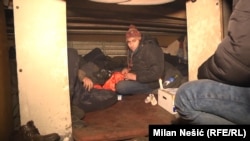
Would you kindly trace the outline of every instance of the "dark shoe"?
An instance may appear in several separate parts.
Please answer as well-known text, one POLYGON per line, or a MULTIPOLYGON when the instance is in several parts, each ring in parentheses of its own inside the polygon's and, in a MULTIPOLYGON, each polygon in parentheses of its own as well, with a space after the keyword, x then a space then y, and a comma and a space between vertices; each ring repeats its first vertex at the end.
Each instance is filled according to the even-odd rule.
POLYGON ((87 125, 83 120, 78 118, 79 117, 73 116, 72 117, 72 128, 83 128, 87 126, 87 125))
POLYGON ((74 117, 72 116, 79 118, 79 119, 83 119, 85 115, 85 114, 84 110, 81 109, 77 106, 72 105, 71 108, 71 116, 74 117))
POLYGON ((35 126, 33 121, 28 121, 26 125, 21 126, 21 127, 18 134, 19 138, 20 141, 58 141, 60 140, 60 136, 56 133, 53 133, 45 135, 40 135, 39 131, 35 126))
POLYGON ((71 114, 72 124, 72 128, 83 128, 87 126, 85 122, 84 123, 83 119, 85 115, 85 114, 84 110, 81 109, 77 106, 72 105, 71 108, 71 114))

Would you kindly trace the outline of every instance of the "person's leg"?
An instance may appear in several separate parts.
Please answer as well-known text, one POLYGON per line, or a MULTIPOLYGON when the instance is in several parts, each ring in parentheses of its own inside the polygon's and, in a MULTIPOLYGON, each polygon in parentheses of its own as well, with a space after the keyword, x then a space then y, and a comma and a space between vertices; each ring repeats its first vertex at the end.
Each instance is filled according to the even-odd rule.
POLYGON ((121 81, 116 84, 116 91, 117 93, 122 95, 131 94, 140 94, 138 93, 143 94, 148 93, 153 91, 155 89, 150 88, 147 84, 143 84, 136 81, 135 81, 123 80, 125 81, 121 81))
POLYGON ((190 124, 250 124, 250 103, 249 105, 250 97, 250 88, 242 87, 238 87, 221 83, 215 81, 209 80, 200 80, 188 82, 180 86, 176 94, 175 101, 176 110, 182 119, 189 121, 190 124))
POLYGON ((77 106, 75 105, 71 105, 71 114, 72 128, 82 128, 87 126, 87 125, 83 120, 83 119, 85 115, 85 111, 77 106))

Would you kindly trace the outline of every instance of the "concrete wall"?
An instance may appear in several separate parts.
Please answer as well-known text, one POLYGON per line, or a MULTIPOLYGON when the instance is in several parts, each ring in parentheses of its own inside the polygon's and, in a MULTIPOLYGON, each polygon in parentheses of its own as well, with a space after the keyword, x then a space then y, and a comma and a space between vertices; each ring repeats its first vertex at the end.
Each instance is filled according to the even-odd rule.
POLYGON ((212 54, 213 54, 216 49, 218 44, 221 42, 223 34, 222 19, 222 5, 221 0, 198 0, 195 2, 188 1, 186 4, 187 20, 187 30, 188 36, 187 34, 188 42, 188 50, 189 72, 189 80, 196 80, 197 78, 197 70, 200 65, 212 54))
POLYGON ((67 47, 66 14, 66 1, 60 0, 14 0, 14 13, 15 35, 17 58, 17 63, 19 91, 19 96, 21 120, 21 125, 26 124, 29 120, 33 120, 35 125, 43 135, 56 132, 62 136, 71 138, 72 129, 71 126, 70 103, 69 93, 67 63, 67 47))

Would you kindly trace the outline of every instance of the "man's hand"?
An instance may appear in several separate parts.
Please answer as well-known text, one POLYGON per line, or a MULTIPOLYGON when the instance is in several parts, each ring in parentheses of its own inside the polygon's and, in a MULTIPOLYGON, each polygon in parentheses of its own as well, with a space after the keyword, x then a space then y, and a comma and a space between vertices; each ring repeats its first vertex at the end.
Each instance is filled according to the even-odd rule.
POLYGON ((136 74, 132 73, 128 73, 124 74, 125 81, 126 80, 136 80, 136 74))
POLYGON ((128 68, 125 68, 120 72, 125 75, 126 74, 130 71, 129 70, 128 68))
POLYGON ((82 81, 83 82, 83 86, 86 90, 90 91, 93 87, 93 81, 89 78, 85 76, 82 81))

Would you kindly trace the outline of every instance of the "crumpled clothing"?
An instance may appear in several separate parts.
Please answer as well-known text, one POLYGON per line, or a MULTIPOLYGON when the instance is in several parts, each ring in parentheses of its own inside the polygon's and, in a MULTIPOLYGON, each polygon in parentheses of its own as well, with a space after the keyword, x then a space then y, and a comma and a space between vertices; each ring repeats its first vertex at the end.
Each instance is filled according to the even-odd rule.
POLYGON ((119 81, 124 80, 124 75, 120 72, 113 72, 111 76, 105 83, 102 87, 104 89, 115 91, 116 91, 115 86, 119 81))

